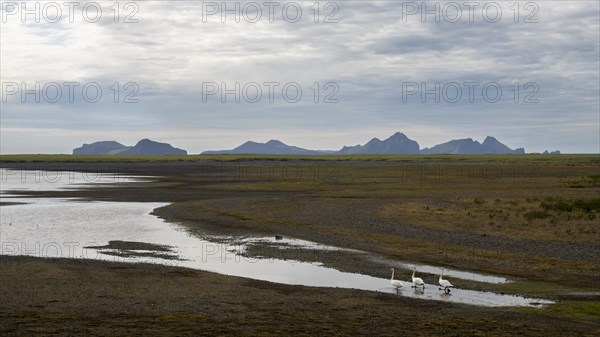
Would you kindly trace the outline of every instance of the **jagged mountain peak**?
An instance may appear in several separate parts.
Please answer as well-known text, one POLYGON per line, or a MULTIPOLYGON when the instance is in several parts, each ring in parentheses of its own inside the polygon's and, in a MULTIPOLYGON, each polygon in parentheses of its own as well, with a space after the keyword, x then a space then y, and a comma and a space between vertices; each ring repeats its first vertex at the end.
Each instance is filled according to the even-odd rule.
POLYGON ((487 136, 482 144, 477 141, 469 138, 454 140, 434 146, 434 147, 421 150, 421 153, 426 154, 519 154, 524 153, 524 149, 520 148, 513 150, 500 142, 495 138, 491 136, 487 136))
POLYGON ((408 138, 405 134, 400 132, 397 132, 395 133, 387 139, 408 139, 408 138))
POLYGON ((270 140, 266 143, 264 143, 268 145, 279 146, 286 146, 286 144, 278 140, 273 139, 271 140, 270 140))
POLYGON ((367 144, 350 147, 344 147, 337 153, 342 154, 419 154, 419 144, 415 141, 410 139, 402 133, 398 132, 383 141, 378 138, 371 139, 367 144))

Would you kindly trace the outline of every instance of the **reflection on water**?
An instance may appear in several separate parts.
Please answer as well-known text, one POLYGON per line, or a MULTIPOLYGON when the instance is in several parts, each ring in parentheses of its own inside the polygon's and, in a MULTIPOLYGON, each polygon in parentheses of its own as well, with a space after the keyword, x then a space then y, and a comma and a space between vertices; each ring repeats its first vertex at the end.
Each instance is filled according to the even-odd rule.
MULTIPOLYGON (((243 237, 238 240, 209 241, 190 234, 178 225, 165 222, 151 215, 152 210, 165 204, 159 203, 116 202, 86 202, 64 199, 30 199, 28 204, 0 207, 0 235, 1 255, 27 255, 43 257, 68 257, 133 262, 146 262, 180 266, 210 271, 230 275, 294 285, 347 288, 396 293, 387 280, 365 275, 342 272, 319 264, 277 259, 258 259, 240 255, 248 244, 273 238, 243 237), (102 249, 85 249, 90 246, 102 246, 113 240, 144 242, 172 247, 172 253, 177 255, 178 259, 157 257, 150 254, 124 255, 104 254, 102 249)), ((423 292, 411 288, 411 283, 403 282, 403 287, 398 290, 399 295, 425 299, 488 306, 523 306, 550 302, 520 297, 468 290, 453 289, 450 295, 446 295, 435 285, 427 285, 423 292)), ((64 179, 51 183, 22 183, 18 174, 3 174, 2 194, 25 184, 31 190, 39 189, 54 190, 71 187, 82 183, 64 179)), ((317 249, 339 249, 301 240, 284 239, 279 242, 301 247, 309 247, 317 249)), ((0 195, 3 203, 22 199, 0 195)), ((124 181, 134 181, 134 178, 120 177, 124 181)), ((398 261, 390 261, 391 266, 398 265, 398 261)))

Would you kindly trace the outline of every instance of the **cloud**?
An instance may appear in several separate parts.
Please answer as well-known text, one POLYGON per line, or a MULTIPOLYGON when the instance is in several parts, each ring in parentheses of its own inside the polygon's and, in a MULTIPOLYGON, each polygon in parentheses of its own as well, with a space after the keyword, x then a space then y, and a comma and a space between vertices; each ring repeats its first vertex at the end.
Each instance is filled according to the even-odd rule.
POLYGON ((480 138, 490 134, 509 144, 535 151, 558 148, 564 152, 600 152, 598 141, 599 109, 599 4, 595 2, 535 2, 537 24, 522 22, 535 8, 525 8, 527 2, 520 2, 519 23, 514 22, 513 2, 500 2, 503 17, 497 22, 487 22, 480 12, 486 1, 470 13, 463 7, 461 21, 454 23, 427 16, 424 23, 419 15, 403 16, 402 3, 386 1, 338 2, 337 23, 322 23, 336 8, 321 8, 317 20, 309 2, 298 2, 304 12, 298 23, 287 23, 278 11, 273 23, 267 20, 265 6, 259 23, 229 21, 222 23, 218 14, 203 22, 201 2, 138 2, 137 23, 123 23, 126 2, 121 2, 120 22, 115 23, 108 3, 103 4, 103 18, 97 23, 87 23, 76 10, 72 22, 22 24, 16 15, 1 23, 1 79, 3 83, 67 82, 98 83, 103 89, 102 101, 92 104, 85 102, 21 103, 18 94, 3 104, 0 115, 2 135, 1 152, 39 152, 41 138, 49 152, 65 151, 91 139, 92 135, 133 135, 182 141, 192 152, 229 147, 250 139, 268 139, 287 136, 297 144, 317 148, 333 148, 363 142, 365 138, 403 131, 427 146, 446 139, 439 136, 480 138), (501 101, 489 104, 480 93, 472 103, 466 98, 456 103, 434 102, 431 94, 423 104, 418 93, 404 103, 401 90, 407 81, 424 85, 473 82, 500 84, 503 90, 501 101), (221 103, 218 94, 203 102, 203 84, 207 82, 226 83, 228 88, 255 82, 263 87, 263 99, 257 103, 233 102, 221 103), (129 93, 123 86, 130 81, 139 85, 138 104, 112 103, 114 82, 120 83, 119 101, 129 93), (302 86, 302 99, 296 103, 286 103, 279 88, 292 81, 302 86), (338 83, 337 105, 322 102, 331 91, 324 88, 327 82, 338 83), (274 103, 269 103, 264 82, 280 82, 274 103), (531 90, 524 87, 529 81, 537 84, 536 103, 522 103, 531 90), (64 137, 41 136, 46 129, 62 130, 64 137), (320 86, 315 104, 315 81, 320 86), (311 140, 301 139, 309 133, 311 140))

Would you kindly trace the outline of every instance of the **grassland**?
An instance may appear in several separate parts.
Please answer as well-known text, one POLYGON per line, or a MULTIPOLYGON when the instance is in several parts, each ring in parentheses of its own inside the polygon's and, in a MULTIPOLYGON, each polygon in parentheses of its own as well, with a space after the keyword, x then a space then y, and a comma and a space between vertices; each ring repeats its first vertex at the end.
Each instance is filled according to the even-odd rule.
POLYGON ((0 162, 8 163, 13 162, 131 162, 187 162, 210 161, 326 161, 376 161, 429 162, 462 163, 510 162, 514 163, 521 162, 529 163, 534 162, 568 163, 577 162, 598 162, 598 154, 578 154, 544 155, 533 154, 523 155, 267 155, 245 154, 228 154, 156 156, 126 156, 104 155, 78 155, 56 154, 16 154, 6 155, 0 155, 0 162))

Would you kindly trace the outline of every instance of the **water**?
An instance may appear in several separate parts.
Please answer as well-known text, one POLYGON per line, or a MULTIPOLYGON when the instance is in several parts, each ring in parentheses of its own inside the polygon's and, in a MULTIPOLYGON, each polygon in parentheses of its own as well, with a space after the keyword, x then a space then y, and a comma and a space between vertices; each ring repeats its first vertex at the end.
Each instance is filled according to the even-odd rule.
MULTIPOLYGON (((224 274, 293 285, 346 288, 396 293, 388 280, 365 275, 343 272, 314 263, 301 262, 272 258, 268 259, 252 258, 240 255, 249 243, 275 240, 267 237, 241 237, 237 239, 215 237, 204 239, 190 234, 183 228, 150 215, 151 210, 166 205, 162 203, 117 202, 92 202, 69 199, 43 199, 27 198, 25 204, 0 207, 0 235, 1 255, 26 255, 42 257, 62 257, 96 259, 126 262, 145 262, 199 269, 224 274), (85 248, 91 246, 103 246, 112 240, 143 242, 171 246, 171 255, 179 259, 139 256, 125 257, 106 254, 115 251, 85 248)), ((402 282, 404 286, 397 291, 401 296, 486 306, 532 306, 541 303, 552 303, 543 300, 469 290, 453 289, 450 295, 446 295, 435 285, 427 285, 424 292, 411 288, 410 282, 402 282)), ((82 179, 59 179, 52 182, 31 180, 23 182, 20 175, 4 170, 2 174, 1 199, 3 203, 25 200, 10 193, 16 189, 41 190, 55 190, 85 186, 91 182, 82 179)), ((339 249, 302 240, 284 239, 276 242, 311 249, 339 249)), ((104 181, 93 182, 106 184, 136 182, 136 177, 114 177, 107 176, 104 181)), ((406 266, 403 262, 387 260, 390 266, 406 266)), ((448 276, 457 275, 466 272, 452 271, 448 276)), ((132 251, 136 253, 149 253, 147 250, 132 251)), ((426 272, 426 267, 419 268, 426 272)))
MULTIPOLYGON (((477 273, 444 268, 444 277, 455 278, 493 284, 501 284, 511 282, 507 278, 496 276, 477 273)), ((389 265, 392 267, 405 269, 411 271, 416 265, 414 264, 398 261, 388 259, 376 256, 372 256, 371 259, 376 262, 389 265)), ((418 268, 418 272, 438 275, 441 273, 441 267, 419 264, 418 268)))

